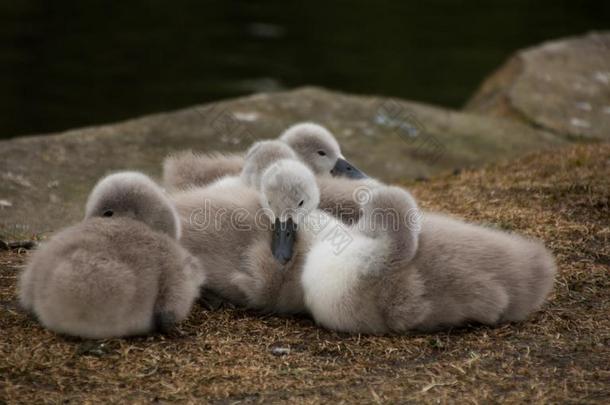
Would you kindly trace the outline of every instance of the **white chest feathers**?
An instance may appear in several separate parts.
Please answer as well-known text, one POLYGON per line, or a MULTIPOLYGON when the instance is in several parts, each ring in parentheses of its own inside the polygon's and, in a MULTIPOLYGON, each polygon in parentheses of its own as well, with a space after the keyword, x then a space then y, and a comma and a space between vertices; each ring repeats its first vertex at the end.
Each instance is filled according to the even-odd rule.
POLYGON ((316 321, 325 327, 337 330, 349 330, 353 329, 358 318, 357 313, 361 289, 364 283, 363 276, 379 271, 386 250, 382 242, 363 235, 354 228, 347 227, 341 224, 333 223, 328 227, 318 234, 305 262, 301 280, 304 293, 305 304, 316 321))

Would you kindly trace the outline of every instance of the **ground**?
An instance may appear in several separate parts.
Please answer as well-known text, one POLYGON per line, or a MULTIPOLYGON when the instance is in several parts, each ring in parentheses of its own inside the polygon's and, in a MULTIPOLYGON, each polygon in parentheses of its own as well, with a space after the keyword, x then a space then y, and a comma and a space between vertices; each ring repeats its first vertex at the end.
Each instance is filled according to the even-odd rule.
POLYGON ((170 335, 90 342, 64 338, 45 330, 18 309, 14 300, 16 276, 27 254, 23 252, 0 253, 0 402, 103 402, 204 401, 215 403, 266 402, 433 402, 486 403, 490 402, 577 403, 609 403, 610 397, 610 144, 572 146, 557 151, 540 153, 512 162, 415 183, 406 183, 426 209, 445 211, 467 219, 541 238, 556 255, 560 271, 550 301, 526 322, 496 327, 473 327, 425 335, 372 337, 344 335, 324 330, 305 318, 284 318, 231 309, 210 312, 197 307, 188 321, 170 335), (281 355, 279 348, 289 348, 289 353, 281 355))

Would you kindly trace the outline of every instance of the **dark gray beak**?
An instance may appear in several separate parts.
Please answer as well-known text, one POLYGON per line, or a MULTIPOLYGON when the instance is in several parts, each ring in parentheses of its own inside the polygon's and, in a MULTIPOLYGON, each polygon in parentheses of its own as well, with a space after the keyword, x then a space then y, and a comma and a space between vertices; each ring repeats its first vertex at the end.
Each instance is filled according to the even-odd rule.
POLYGON ((297 228, 291 217, 286 222, 282 222, 276 217, 272 239, 272 255, 283 265, 287 263, 292 258, 294 245, 296 240, 296 234, 297 228))
POLYGON ((331 174, 336 177, 341 176, 346 177, 352 179, 361 179, 369 177, 346 160, 342 158, 338 158, 335 165, 331 171, 331 174))

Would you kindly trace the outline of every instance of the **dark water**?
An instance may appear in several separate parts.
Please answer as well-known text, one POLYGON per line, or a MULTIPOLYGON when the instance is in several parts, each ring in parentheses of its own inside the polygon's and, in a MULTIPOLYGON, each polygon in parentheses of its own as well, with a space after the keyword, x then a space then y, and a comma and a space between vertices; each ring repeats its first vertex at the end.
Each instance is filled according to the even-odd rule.
POLYGON ((134 1, 129 2, 24 0, 3 2, 0 6, 0 138, 32 133, 43 133, 80 126, 107 122, 255 92, 282 89, 311 84, 357 93, 380 94, 418 100, 453 107, 460 107, 485 76, 502 63, 512 51, 544 40, 610 27, 610 1, 558 1, 542 0, 470 1, 435 0, 423 2, 390 1, 307 1, 295 6, 278 0, 256 5, 252 2, 223 0, 206 2, 134 1))

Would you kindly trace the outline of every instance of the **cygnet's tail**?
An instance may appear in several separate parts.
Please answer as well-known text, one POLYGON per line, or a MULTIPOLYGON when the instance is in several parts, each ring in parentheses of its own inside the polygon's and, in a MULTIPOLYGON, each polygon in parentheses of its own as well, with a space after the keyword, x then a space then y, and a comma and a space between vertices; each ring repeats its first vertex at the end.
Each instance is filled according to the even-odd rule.
POLYGON ((520 321, 524 319, 531 313, 539 309, 545 301, 552 289, 557 271, 557 267, 553 256, 549 250, 541 243, 537 241, 523 241, 518 253, 519 257, 515 258, 514 274, 506 274, 505 277, 512 279, 508 286, 511 298, 510 303, 503 317, 504 321, 520 321))

